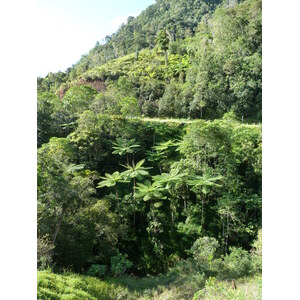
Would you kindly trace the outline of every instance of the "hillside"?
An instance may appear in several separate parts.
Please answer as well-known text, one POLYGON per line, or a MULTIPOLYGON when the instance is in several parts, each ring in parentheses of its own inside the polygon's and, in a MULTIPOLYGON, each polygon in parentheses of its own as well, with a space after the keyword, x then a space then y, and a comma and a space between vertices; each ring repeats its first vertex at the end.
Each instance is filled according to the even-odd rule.
POLYGON ((78 75, 87 70, 103 64, 108 61, 145 48, 153 49, 156 44, 155 40, 158 32, 163 29, 168 31, 170 38, 170 42, 175 43, 195 34, 196 29, 203 16, 208 13, 212 12, 221 1, 219 0, 179 0, 174 1, 158 0, 155 4, 151 5, 135 18, 129 15, 126 25, 121 25, 118 31, 111 36, 107 36, 105 40, 105 44, 101 45, 97 42, 94 48, 90 50, 89 54, 82 57, 80 61, 69 70, 71 78, 78 75))
MULTIPOLYGON (((225 112, 233 111, 242 121, 257 122, 261 120, 261 57, 262 52, 261 43, 261 0, 249 0, 233 7, 224 5, 220 7, 210 16, 206 14, 204 19, 199 23, 196 35, 171 43, 169 33, 164 36, 164 31, 159 31, 162 35, 162 41, 158 41, 154 49, 144 49, 107 62, 103 65, 87 70, 75 79, 68 77, 61 78, 61 73, 51 74, 43 79, 38 79, 39 103, 38 110, 47 107, 47 111, 39 112, 59 127, 63 124, 71 123, 76 120, 76 107, 71 114, 65 110, 71 100, 76 105, 81 102, 85 108, 99 113, 124 115, 129 112, 131 116, 143 115, 150 117, 196 118, 213 119, 222 117, 225 112), (91 86, 93 91, 86 89, 81 89, 80 95, 77 91, 82 84, 91 86), (67 93, 61 102, 54 100, 56 96, 63 97, 67 93), (166 50, 162 49, 163 41, 168 42, 166 50), (60 114, 60 121, 55 117, 60 114)), ((81 106, 79 112, 83 111, 81 106)))
POLYGON ((187 1, 159 0, 135 18, 131 18, 103 45, 98 44, 71 69, 38 79, 37 109, 38 169, 37 173, 38 265, 38 294, 41 299, 146 299, 231 299, 259 299, 261 292, 262 161, 261 90, 261 0, 229 1, 187 1), (227 284, 234 279, 239 289, 232 289, 227 284))

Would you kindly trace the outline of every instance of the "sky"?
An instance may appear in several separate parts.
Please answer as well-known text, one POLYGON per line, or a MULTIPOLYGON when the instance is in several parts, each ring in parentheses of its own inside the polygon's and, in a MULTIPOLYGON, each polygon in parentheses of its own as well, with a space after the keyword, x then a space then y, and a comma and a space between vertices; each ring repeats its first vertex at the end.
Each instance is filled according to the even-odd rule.
POLYGON ((37 42, 38 52, 36 64, 37 76, 45 76, 50 72, 64 71, 78 61, 82 55, 87 54, 90 49, 94 47, 97 41, 101 42, 104 37, 117 31, 121 24, 126 22, 128 16, 137 16, 147 7, 156 2, 153 0, 37 0, 37 42))

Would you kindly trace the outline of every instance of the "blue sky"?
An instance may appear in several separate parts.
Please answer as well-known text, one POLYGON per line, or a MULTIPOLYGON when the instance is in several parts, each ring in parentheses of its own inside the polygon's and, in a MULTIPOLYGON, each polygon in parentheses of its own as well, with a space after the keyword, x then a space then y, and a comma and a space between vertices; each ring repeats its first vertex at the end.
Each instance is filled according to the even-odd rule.
POLYGON ((38 47, 37 68, 37 76, 45 76, 49 72, 65 71, 69 67, 80 59, 81 55, 86 54, 94 46, 97 41, 101 42, 104 37, 111 34, 116 31, 121 24, 126 21, 128 16, 136 16, 147 7, 156 2, 153 0, 37 0, 37 17, 38 21, 37 28, 37 43, 38 47))

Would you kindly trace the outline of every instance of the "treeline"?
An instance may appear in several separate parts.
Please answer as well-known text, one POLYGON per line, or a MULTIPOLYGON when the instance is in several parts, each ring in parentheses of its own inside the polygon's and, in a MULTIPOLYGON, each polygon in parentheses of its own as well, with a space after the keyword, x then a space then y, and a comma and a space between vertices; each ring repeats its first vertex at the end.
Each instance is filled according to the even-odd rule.
MULTIPOLYGON (((50 92, 58 94, 80 84, 75 79, 80 78, 90 83, 99 80, 104 82, 107 90, 101 92, 93 106, 96 112, 120 114, 119 107, 128 102, 132 105, 131 114, 138 115, 212 119, 222 117, 224 113, 232 110, 242 120, 257 122, 261 121, 261 70, 262 58, 261 35, 261 0, 248 0, 239 4, 230 4, 226 2, 214 11, 201 15, 201 22, 194 28, 195 34, 175 39, 164 20, 156 32, 155 45, 141 50, 139 45, 135 50, 123 45, 124 53, 117 56, 124 56, 114 60, 109 60, 104 64, 94 64, 100 66, 93 68, 88 68, 80 73, 80 77, 75 76, 73 81, 64 73, 49 74, 45 79, 38 78, 38 92, 50 92), (125 95, 130 95, 130 100, 124 100, 125 95)), ((184 12, 189 11, 186 16, 199 10, 188 5, 189 1, 168 1, 169 8, 165 13, 181 16, 180 9, 184 12)), ((131 22, 143 20, 148 24, 147 12, 164 6, 165 1, 159 1, 131 22)), ((120 29, 115 38, 119 37, 123 31, 126 37, 130 22, 120 29)), ((200 2, 191 1, 197 6, 200 2)), ((134 48, 132 40, 129 44, 134 48)), ((202 5, 208 5, 201 1, 202 5)), ((127 40, 130 41, 130 33, 127 40)))

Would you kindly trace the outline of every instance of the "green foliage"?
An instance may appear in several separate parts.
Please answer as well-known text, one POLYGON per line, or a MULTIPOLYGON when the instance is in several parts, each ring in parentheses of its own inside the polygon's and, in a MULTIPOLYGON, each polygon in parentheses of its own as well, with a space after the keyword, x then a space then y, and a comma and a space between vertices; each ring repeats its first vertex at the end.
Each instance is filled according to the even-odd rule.
MULTIPOLYGON (((234 111, 241 120, 261 120, 262 47, 261 42, 261 0, 246 0, 231 6, 224 3, 216 8, 220 1, 191 1, 170 1, 164 0, 152 5, 136 18, 129 17, 127 24, 122 26, 116 34, 106 38, 106 43, 102 45, 98 44, 75 65, 65 73, 59 72, 55 74, 50 73, 44 78, 38 78, 38 91, 45 92, 67 91, 64 100, 64 106, 70 110, 71 115, 80 113, 88 107, 97 113, 122 114, 126 116, 136 116, 142 113, 149 116, 155 115, 212 119, 220 117, 228 111, 234 111), (79 84, 82 80, 89 83, 98 80, 106 83, 107 89, 102 91, 97 95, 87 91, 89 87, 79 84), (158 48, 165 52, 165 58, 159 53, 158 48), (74 97, 73 89, 80 97, 74 97)), ((66 120, 62 124, 69 124, 73 121, 66 120)))
POLYGON ((159 45, 160 47, 163 51, 167 51, 169 47, 169 39, 165 30, 160 30, 158 33, 156 41, 159 45))
POLYGON ((214 257, 216 251, 219 246, 219 245, 218 241, 214 238, 206 237, 201 237, 203 238, 198 238, 194 243, 190 250, 192 254, 194 259, 200 267, 204 270, 208 268, 214 257))
POLYGON ((121 99, 120 103, 121 107, 121 112, 123 116, 130 117, 135 117, 140 115, 140 111, 138 103, 136 98, 132 96, 128 96, 121 99))
POLYGON ((260 126, 241 124, 233 120, 217 120, 213 122, 196 122, 177 120, 156 120, 124 119, 120 117, 95 116, 93 112, 87 111, 80 116, 77 129, 68 139, 52 139, 39 150, 38 191, 39 204, 38 208, 39 228, 42 236, 48 234, 53 237, 56 233, 54 261, 57 267, 70 266, 75 270, 86 269, 92 264, 108 264, 112 255, 125 249, 134 263, 133 272, 154 273, 166 270, 170 262, 169 257, 176 255, 180 258, 185 258, 187 251, 197 238, 209 235, 217 239, 220 244, 219 252, 226 254, 229 246, 240 245, 247 247, 252 244, 260 225, 261 220, 260 173, 256 171, 256 160, 259 153, 256 142, 260 135, 260 126), (127 153, 132 164, 123 165, 127 170, 122 169, 119 163, 127 153), (176 144, 174 140, 181 138, 182 132, 181 125, 187 129, 182 142, 176 144), (86 168, 99 169, 104 176, 99 177, 94 171, 90 171, 86 168), (210 205, 200 206, 202 200, 210 205), (143 157, 143 153, 147 153, 147 163, 143 157), (250 140, 243 145, 242 140, 250 140), (202 211, 206 219, 201 218, 202 211), (95 190, 96 185, 102 189, 95 190))
POLYGON ((256 273, 260 273, 262 270, 262 231, 261 228, 258 232, 257 237, 253 244, 252 254, 251 259, 252 257, 252 263, 253 271, 256 273))
MULTIPOLYGON (((118 253, 127 253, 126 259, 132 262, 131 271, 139 276, 165 272, 162 276, 139 282, 144 285, 151 284, 152 290, 141 289, 135 294, 145 298, 190 298, 204 283, 205 276, 237 277, 261 271, 261 238, 254 242, 261 227, 261 190, 262 144, 261 125, 247 123, 261 119, 261 0, 226 1, 215 10, 219 1, 187 0, 170 1, 158 0, 137 18, 129 17, 127 24, 122 26, 116 34, 106 38, 105 45, 99 43, 75 65, 64 73, 60 72, 38 79, 38 202, 39 268, 45 268, 49 263, 56 272, 65 269, 86 273, 91 265, 110 265, 112 257, 117 257, 115 264, 123 265, 118 253), (161 286, 157 279, 172 285, 171 292, 161 286), (176 282, 175 269, 183 274, 176 282), (148 118, 160 115, 168 118, 148 118), (245 249, 252 248, 251 256, 245 249), (187 258, 192 252, 194 260, 187 258), (206 274, 199 273, 200 267, 206 274), (169 267, 175 268, 168 273, 169 267)), ((88 298, 86 291, 64 292, 59 298, 88 298)), ((54 290, 46 290, 44 285, 39 291, 45 291, 44 298, 56 297, 54 290)), ((122 290, 120 296, 129 299, 127 291, 122 290)))
POLYGON ((56 100, 56 96, 54 94, 47 92, 43 92, 45 93, 38 93, 37 96, 37 143, 38 147, 39 147, 44 143, 48 142, 51 136, 55 135, 55 128, 54 121, 52 115, 54 111, 54 105, 56 100))
POLYGON ((233 289, 230 282, 215 281, 215 278, 209 278, 206 282, 205 288, 201 290, 194 294, 193 300, 198 300, 203 299, 210 300, 221 299, 230 300, 234 299, 239 300, 258 300, 262 299, 262 279, 260 275, 256 277, 249 277, 236 281, 237 289, 233 289))
POLYGON ((54 274, 50 270, 38 272, 38 299, 146 299, 156 299, 160 300, 173 298, 174 299, 233 299, 248 300, 261 299, 262 280, 260 276, 242 278, 236 280, 237 290, 231 288, 231 281, 221 281, 211 277, 205 280, 205 275, 198 272, 194 263, 187 261, 178 263, 165 274, 154 276, 149 276, 137 279, 133 277, 124 275, 121 277, 100 279, 93 277, 80 275, 72 273, 65 273, 62 275, 54 274))
MULTIPOLYGON (((169 117, 174 116, 178 116, 178 111, 175 111, 175 107, 179 93, 180 89, 180 85, 174 80, 173 80, 166 86, 165 91, 162 97, 159 101, 159 115, 161 116, 165 116, 169 117)), ((179 114, 180 116, 180 111, 179 114)))
POLYGON ((37 283, 38 288, 37 299, 44 299, 59 300, 63 299, 82 300, 106 300, 115 299, 115 296, 124 289, 120 288, 113 284, 101 281, 99 279, 75 274, 69 273, 62 275, 54 274, 47 270, 38 272, 37 283))
POLYGON ((145 161, 145 159, 144 159, 132 165, 133 166, 126 164, 128 165, 124 166, 127 170, 123 172, 123 174, 124 176, 132 179, 136 178, 141 180, 143 177, 149 175, 149 172, 146 170, 152 168, 150 167, 143 167, 143 165, 145 161))
POLYGON ((60 71, 56 73, 49 72, 45 78, 38 77, 37 79, 37 83, 38 91, 41 92, 53 92, 59 88, 68 78, 68 75, 65 73, 60 71))
POLYGON ((228 278, 238 278, 240 277, 249 275, 251 271, 251 258, 249 252, 241 248, 231 247, 230 248, 230 254, 225 256, 224 259, 224 264, 225 268, 224 275, 228 278))
POLYGON ((91 265, 87 272, 87 275, 95 277, 101 277, 105 274, 107 270, 107 266, 105 265, 104 265, 95 264, 91 265))
POLYGON ((83 112, 88 109, 89 106, 93 101, 97 93, 97 91, 92 88, 88 86, 82 85, 78 86, 71 87, 64 96, 63 101, 63 108, 68 111, 72 114, 76 114, 77 115, 83 112))
POLYGON ((194 176, 189 182, 190 185, 194 187, 191 189, 196 191, 200 188, 202 193, 206 195, 210 192, 211 187, 221 187, 221 185, 216 183, 215 182, 220 180, 224 178, 221 176, 212 177, 210 174, 205 173, 203 176, 194 176))
POLYGON ((117 138, 115 143, 114 141, 113 143, 113 147, 114 151, 111 153, 121 155, 126 155, 127 160, 127 164, 129 164, 129 158, 128 154, 132 154, 136 152, 140 147, 140 145, 135 143, 135 139, 128 140, 123 138, 117 138))
POLYGON ((105 174, 105 177, 101 177, 99 178, 103 179, 98 185, 97 187, 100 188, 105 187, 103 186, 110 187, 115 186, 117 183, 123 181, 123 179, 124 177, 117 171, 112 174, 105 174))
POLYGON ((253 246, 253 254, 260 256, 262 256, 262 232, 261 228, 258 232, 257 237, 258 238, 254 241, 253 246))
POLYGON ((111 255, 117 253, 117 245, 119 233, 119 229, 117 223, 117 216, 113 213, 109 211, 109 205, 106 201, 100 200, 94 204, 81 210, 72 216, 70 216, 63 221, 61 227, 61 234, 58 234, 56 246, 57 260, 58 266, 62 266, 70 268, 78 272, 86 269, 91 264, 109 264, 111 255))
POLYGON ((261 67, 262 58, 261 35, 261 0, 248 0, 232 7, 224 6, 217 8, 212 17, 203 18, 198 27, 198 32, 195 36, 193 42, 189 44, 190 53, 193 53, 193 61, 187 75, 187 79, 194 85, 194 96, 191 102, 190 110, 192 115, 196 115, 202 118, 202 109, 204 106, 204 115, 208 116, 216 111, 219 116, 232 109, 241 117, 254 116, 258 121, 261 117, 261 82, 262 78, 261 67))
POLYGON ((50 239, 49 236, 45 235, 46 236, 38 237, 37 240, 37 266, 39 270, 42 270, 47 268, 47 267, 52 265, 53 259, 52 257, 55 246, 52 244, 50 239))
POLYGON ((111 271, 113 274, 118 276, 123 274, 134 265, 133 264, 127 257, 128 257, 127 254, 123 254, 119 253, 118 255, 111 257, 111 271))
MULTIPOLYGON (((150 181, 145 181, 145 184, 137 183, 137 188, 138 192, 137 193, 137 197, 139 197, 143 198, 144 201, 147 201, 157 199, 159 200, 166 199, 166 197, 164 197, 162 193, 163 193, 164 189, 162 187, 161 188, 157 182, 152 183, 152 185, 150 181)), ((159 207, 161 204, 161 202, 154 204, 155 207, 159 207)))
MULTIPOLYGON (((74 65, 62 74, 73 80, 82 74, 87 70, 103 64, 111 60, 125 55, 131 53, 136 52, 144 48, 148 48, 152 49, 155 45, 155 40, 159 31, 162 30, 166 32, 169 39, 173 42, 182 40, 186 37, 191 36, 196 30, 197 26, 203 15, 212 11, 221 0, 200 0, 170 1, 164 0, 149 6, 140 15, 135 18, 130 16, 127 20, 127 24, 121 25, 118 31, 110 36, 106 36, 104 45, 97 42, 94 48, 90 50, 89 55, 83 55, 78 63, 74 65)), ((49 81, 49 77, 42 82, 41 86, 53 86, 53 80, 49 81)))

